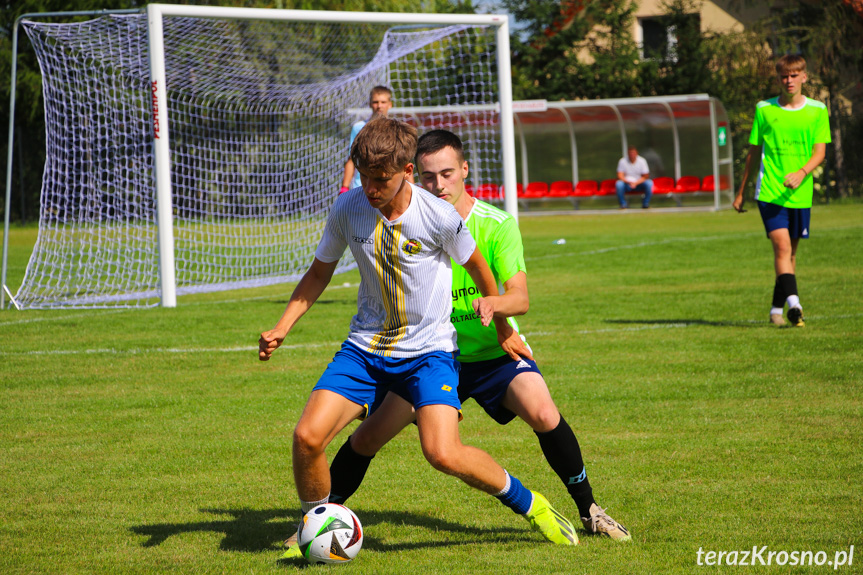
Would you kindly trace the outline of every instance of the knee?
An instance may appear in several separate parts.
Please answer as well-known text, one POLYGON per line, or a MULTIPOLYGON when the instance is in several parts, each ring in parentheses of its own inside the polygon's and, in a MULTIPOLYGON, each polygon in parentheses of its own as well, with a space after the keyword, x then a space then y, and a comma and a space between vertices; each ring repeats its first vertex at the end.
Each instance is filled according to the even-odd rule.
POLYGON ((621 180, 617 180, 615 185, 617 193, 621 194, 625 193, 625 186, 626 186, 625 182, 621 180))
POLYGON ((293 436, 293 450, 311 454, 318 453, 323 453, 326 447, 326 442, 324 437, 313 429, 301 423, 294 429, 293 436))
POLYGON ((646 192, 648 193, 652 193, 653 187, 653 180, 651 179, 647 179, 649 180, 645 180, 644 184, 646 192))
POLYGON ((530 419, 528 423, 535 432, 544 433, 554 430, 560 422, 561 416, 555 405, 543 405, 538 409, 529 414, 530 419))
POLYGON ((360 425, 350 437, 350 446, 353 451, 361 455, 368 457, 374 457, 383 445, 379 438, 375 435, 373 431, 369 431, 364 425, 360 425))
POLYGON ((434 469, 452 476, 457 473, 457 460, 454 449, 446 448, 439 446, 423 446, 423 453, 426 459, 434 469))

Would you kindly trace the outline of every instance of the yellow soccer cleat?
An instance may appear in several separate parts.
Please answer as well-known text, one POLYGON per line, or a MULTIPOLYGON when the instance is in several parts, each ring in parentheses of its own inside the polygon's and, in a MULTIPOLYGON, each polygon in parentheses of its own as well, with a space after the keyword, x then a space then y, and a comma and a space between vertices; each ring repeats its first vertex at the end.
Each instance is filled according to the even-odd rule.
POLYGON ((531 525, 534 531, 541 533, 547 540, 560 545, 578 545, 578 538, 571 522, 551 506, 545 497, 538 493, 532 491, 533 501, 531 508, 524 516, 531 525))

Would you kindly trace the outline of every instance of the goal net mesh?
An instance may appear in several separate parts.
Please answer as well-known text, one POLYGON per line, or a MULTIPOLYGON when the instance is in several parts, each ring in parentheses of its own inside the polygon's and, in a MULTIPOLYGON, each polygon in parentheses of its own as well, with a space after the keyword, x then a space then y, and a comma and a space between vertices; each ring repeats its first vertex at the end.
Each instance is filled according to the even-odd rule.
MULTIPOLYGON (((297 280, 309 266, 329 210, 337 196, 349 150, 350 125, 369 116, 369 91, 378 84, 393 88, 395 107, 391 114, 424 130, 447 127, 462 136, 471 166, 471 183, 502 181, 494 27, 470 26, 395 27, 383 25, 166 17, 164 35, 176 285, 177 295, 266 285, 297 280)), ((46 158, 41 195, 38 239, 16 299, 21 308, 153 306, 160 302, 159 258, 153 147, 154 131, 146 14, 104 16, 84 22, 55 24, 27 21, 23 24, 42 69, 46 133, 46 158)), ((346 271, 355 265, 347 252, 336 272, 346 271)))

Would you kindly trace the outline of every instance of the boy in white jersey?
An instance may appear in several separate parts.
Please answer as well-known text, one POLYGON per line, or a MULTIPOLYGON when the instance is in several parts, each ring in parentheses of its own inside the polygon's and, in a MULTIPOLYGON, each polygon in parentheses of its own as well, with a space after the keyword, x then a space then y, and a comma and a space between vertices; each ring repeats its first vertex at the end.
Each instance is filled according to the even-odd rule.
MULTIPOLYGON (((451 320, 457 331, 461 367, 458 390, 461 401, 473 397, 497 423, 506 424, 518 415, 534 429, 545 456, 568 490, 579 509, 583 524, 588 531, 623 541, 632 539, 627 530, 604 512, 594 501, 576 437, 554 404, 546 384, 529 351, 516 358, 502 350, 494 333, 482 326, 481 319, 473 312, 473 303, 478 296, 475 284, 465 270, 454 265, 452 292, 453 309, 451 320)), ((527 313, 529 302, 521 237, 514 217, 486 203, 473 198, 465 192, 465 179, 469 171, 460 139, 450 131, 434 130, 420 137, 417 153, 420 168, 419 181, 424 188, 453 205, 466 224, 498 282, 503 284, 504 294, 494 302, 495 316, 508 319, 516 330, 518 325, 510 317, 527 313)), ((376 452, 414 419, 410 398, 401 385, 395 385, 380 408, 360 426, 341 448, 332 464, 332 501, 342 503, 357 490, 376 452)), ((523 339, 514 330, 503 346, 517 346, 523 339)))
POLYGON ((799 239, 809 237, 809 225, 813 194, 813 180, 811 173, 825 158, 826 144, 831 142, 828 113, 825 105, 802 95, 802 88, 807 79, 805 59, 798 55, 785 55, 777 61, 776 68, 779 82, 784 90, 779 97, 758 102, 750 138, 750 147, 738 193, 732 205, 740 213, 744 212, 744 188, 756 158, 760 158, 760 168, 756 184, 756 198, 767 235, 772 242, 776 278, 769 321, 777 325, 784 325, 783 308, 788 303, 788 319, 793 326, 804 327, 804 319, 796 284, 796 255, 799 239))
MULTIPOLYGON (((293 471, 303 513, 328 500, 330 493, 330 475, 324 450, 337 433, 353 420, 370 414, 393 383, 403 384, 416 407, 416 417, 423 453, 432 466, 496 497, 530 522, 533 528, 555 543, 571 545, 576 541, 573 526, 550 506, 544 497, 525 488, 482 450, 462 444, 458 434, 459 409, 455 333, 450 321, 451 258, 467 269, 485 296, 473 307, 486 327, 494 322, 502 340, 511 341, 512 330, 504 320, 494 318, 496 294, 493 276, 460 216, 452 207, 408 182, 416 147, 416 130, 407 124, 386 118, 375 118, 359 133, 350 153, 362 179, 362 186, 340 196, 332 209, 312 265, 300 281, 275 329, 262 333, 259 343, 259 358, 267 361, 302 315, 312 306, 328 283, 345 248, 349 246, 361 273, 357 315, 352 319, 349 337, 315 386, 293 434, 293 471)), ((508 346, 514 356, 527 350, 519 341, 508 346)), ((293 547, 284 556, 288 558, 299 556, 303 551, 293 547)))

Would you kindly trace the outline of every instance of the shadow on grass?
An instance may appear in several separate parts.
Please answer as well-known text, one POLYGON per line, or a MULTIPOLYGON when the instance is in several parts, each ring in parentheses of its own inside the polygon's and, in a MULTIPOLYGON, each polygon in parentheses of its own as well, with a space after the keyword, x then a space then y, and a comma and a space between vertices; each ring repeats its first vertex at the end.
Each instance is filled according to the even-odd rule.
MULTIPOLYGON (((299 513, 281 509, 200 509, 201 512, 226 517, 222 519, 184 523, 161 523, 129 527, 134 534, 149 537, 141 546, 146 547, 158 546, 170 537, 195 532, 211 532, 225 534, 219 548, 224 551, 253 552, 281 550, 284 539, 293 534, 300 519, 299 513)), ((368 535, 368 528, 377 524, 407 525, 431 532, 439 531, 470 535, 473 543, 480 541, 498 541, 505 536, 508 542, 535 540, 527 524, 523 528, 507 527, 474 528, 423 515, 397 511, 364 511, 360 517, 366 531, 363 548, 379 551, 390 551, 460 545, 469 543, 465 541, 449 541, 444 537, 434 541, 403 543, 385 543, 368 535)))
POLYGON ((617 319, 605 319, 604 322, 612 324, 629 325, 666 325, 678 327, 684 327, 702 325, 706 326, 727 327, 759 327, 768 325, 766 320, 762 323, 750 321, 715 321, 699 319, 645 319, 639 320, 617 319))

